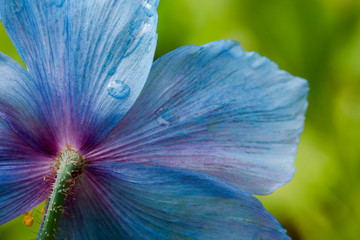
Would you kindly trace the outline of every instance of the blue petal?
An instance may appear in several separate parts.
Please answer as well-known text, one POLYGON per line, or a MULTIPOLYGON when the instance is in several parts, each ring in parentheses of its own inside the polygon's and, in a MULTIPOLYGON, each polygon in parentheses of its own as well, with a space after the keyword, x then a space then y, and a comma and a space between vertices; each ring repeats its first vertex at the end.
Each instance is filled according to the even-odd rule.
POLYGON ((0 164, 0 224, 3 224, 31 209, 40 203, 46 198, 51 187, 51 179, 43 179, 43 177, 49 175, 51 170, 49 166, 51 160, 56 156, 57 150, 51 130, 43 116, 41 109, 41 98, 38 87, 23 67, 18 64, 6 56, 0 53, 0 164))
POLYGON ((304 116, 307 105, 306 99, 308 88, 306 81, 279 69, 276 64, 254 52, 245 52, 235 41, 220 41, 200 46, 188 46, 180 48, 164 56, 154 63, 148 80, 138 100, 108 138, 95 150, 86 157, 92 161, 117 161, 191 170, 209 174, 228 183, 236 185, 243 191, 255 194, 267 194, 291 180, 295 170, 293 163, 296 154, 299 136, 303 130, 304 116))
POLYGON ((8 57, 0 53, 0 117, 7 122, 16 133, 26 142, 38 151, 53 155, 57 153, 58 149, 55 141, 55 137, 52 133, 51 125, 46 121, 42 107, 43 100, 38 86, 24 68, 8 57))
POLYGON ((258 200, 250 195, 203 174, 193 173, 186 171, 134 164, 114 163, 103 163, 88 166, 76 188, 79 192, 74 200, 68 204, 68 214, 63 215, 60 225, 61 230, 58 236, 61 239, 182 239, 287 239, 286 232, 272 216, 266 211, 258 200))
POLYGON ((119 121, 132 105, 138 96, 150 71, 156 43, 157 14, 156 9, 158 1, 142 0, 78 0, 74 1, 62 0, 27 1, 23 0, 0 0, 1 8, 1 20, 20 54, 29 72, 37 82, 41 89, 44 101, 44 111, 49 122, 56 128, 55 135, 65 135, 59 144, 63 145, 70 144, 79 150, 86 150, 91 148, 103 139, 119 121))
POLYGON ((43 180, 44 176, 49 174, 50 170, 49 165, 49 158, 36 151, 22 140, 18 136, 8 125, 5 121, 0 118, 0 204, 0 225, 7 222, 31 209, 42 202, 47 197, 51 183, 43 180))

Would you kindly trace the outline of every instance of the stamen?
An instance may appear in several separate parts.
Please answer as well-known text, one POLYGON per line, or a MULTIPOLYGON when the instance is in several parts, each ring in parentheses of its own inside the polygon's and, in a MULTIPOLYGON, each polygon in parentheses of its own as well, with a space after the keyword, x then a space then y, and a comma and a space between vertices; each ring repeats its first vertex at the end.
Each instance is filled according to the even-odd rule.
POLYGON ((24 219, 23 220, 23 224, 28 227, 31 227, 33 225, 34 219, 34 218, 28 215, 25 215, 24 219))
POLYGON ((28 226, 26 227, 31 227, 33 224, 33 222, 35 214, 36 213, 39 206, 36 206, 36 207, 29 211, 24 213, 23 215, 25 215, 23 221, 24 225, 28 226))

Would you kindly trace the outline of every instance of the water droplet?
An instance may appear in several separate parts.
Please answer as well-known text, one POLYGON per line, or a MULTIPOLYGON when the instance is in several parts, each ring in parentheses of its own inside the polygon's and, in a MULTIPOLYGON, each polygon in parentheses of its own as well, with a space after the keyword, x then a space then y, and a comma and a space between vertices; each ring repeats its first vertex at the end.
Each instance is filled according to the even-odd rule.
POLYGON ((161 107, 154 113, 156 114, 155 119, 159 125, 160 124, 162 126, 167 126, 176 124, 178 122, 179 118, 176 113, 172 110, 168 108, 161 107))
POLYGON ((269 60, 265 57, 262 57, 257 54, 258 53, 254 53, 250 56, 249 63, 249 67, 254 68, 252 69, 257 69, 261 67, 266 64, 269 60))
POLYGON ((165 109, 163 107, 159 108, 156 112, 156 114, 162 113, 161 112, 165 109))
POLYGON ((167 126, 171 123, 162 117, 160 116, 156 118, 156 120, 160 125, 165 126, 167 126))
POLYGON ((111 81, 108 86, 107 89, 109 95, 115 98, 120 99, 128 97, 130 93, 130 89, 128 85, 122 81, 118 80, 114 80, 116 81, 111 81))
POLYGON ((140 43, 145 33, 149 32, 151 28, 151 24, 149 23, 142 23, 142 24, 139 31, 138 32, 135 38, 132 42, 131 44, 128 48, 124 55, 124 57, 128 57, 131 53, 133 53, 140 43))
POLYGON ((152 46, 148 45, 145 50, 146 50, 147 54, 148 53, 151 51, 151 47, 152 46))
POLYGON ((53 0, 53 4, 57 6, 58 7, 62 7, 65 1, 66 0, 53 0))
POLYGON ((22 2, 18 1, 10 1, 10 3, 14 13, 18 13, 22 11, 24 7, 22 2))
POLYGON ((152 5, 146 0, 142 2, 144 3, 142 4, 144 8, 149 9, 149 11, 152 7, 152 5))
POLYGON ((236 58, 242 58, 242 57, 244 54, 244 50, 239 46, 235 46, 228 50, 231 55, 236 58))
POLYGON ((158 5, 159 1, 157 0, 144 0, 142 3, 143 11, 144 9, 145 13, 148 17, 152 17, 155 13, 156 15, 156 9, 158 5))

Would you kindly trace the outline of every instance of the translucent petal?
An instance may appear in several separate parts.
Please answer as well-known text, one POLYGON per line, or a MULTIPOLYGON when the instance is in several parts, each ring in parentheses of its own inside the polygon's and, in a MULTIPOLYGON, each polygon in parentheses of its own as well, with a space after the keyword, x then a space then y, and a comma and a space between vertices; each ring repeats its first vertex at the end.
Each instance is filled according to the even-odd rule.
POLYGON ((50 173, 49 162, 49 158, 46 156, 36 151, 26 143, 20 139, 17 135, 8 125, 5 121, 0 118, 0 204, 0 224, 3 224, 28 211, 45 200, 49 192, 49 188, 51 184, 49 180, 43 178, 50 173))
POLYGON ((154 63, 148 80, 141 94, 135 104, 107 139, 96 149, 86 156, 90 161, 116 161, 182 169, 206 173, 226 182, 237 186, 243 191, 255 194, 267 194, 291 180, 295 170, 293 163, 296 154, 299 136, 303 129, 304 115, 307 105, 306 99, 308 88, 306 81, 279 69, 276 64, 254 52, 245 52, 235 41, 221 41, 199 46, 190 46, 182 47, 164 56, 154 63))
POLYGON ((1 0, 1 20, 23 60, 28 70, 39 86, 42 92, 44 104, 43 108, 49 125, 55 130, 54 135, 61 146, 68 144, 83 151, 91 148, 103 139, 119 121, 138 97, 150 70, 155 49, 156 39, 157 14, 156 9, 158 1, 136 0, 78 0, 74 1, 60 0, 27 1, 23 0, 1 0))
POLYGON ((8 57, 0 53, 0 117, 7 122, 12 129, 27 143, 36 149, 37 151, 53 155, 57 153, 58 149, 52 129, 47 123, 43 109, 44 105, 44 102, 40 93, 39 87, 36 83, 24 68, 8 57))
POLYGON ((120 163, 100 163, 89 166, 76 187, 77 194, 68 203, 67 214, 63 215, 60 225, 61 230, 58 236, 61 239, 178 239, 287 239, 286 232, 272 216, 265 210, 257 199, 249 195, 206 175, 180 170, 134 164, 120 163))

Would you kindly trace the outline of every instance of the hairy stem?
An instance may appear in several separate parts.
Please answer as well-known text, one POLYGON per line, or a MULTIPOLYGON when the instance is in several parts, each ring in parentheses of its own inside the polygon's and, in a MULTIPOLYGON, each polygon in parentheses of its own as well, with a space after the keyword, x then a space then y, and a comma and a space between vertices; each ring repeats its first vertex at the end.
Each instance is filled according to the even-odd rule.
POLYGON ((38 239, 52 240, 56 238, 61 217, 63 213, 64 204, 70 187, 74 183, 74 179, 82 172, 83 164, 83 160, 81 156, 76 152, 69 149, 63 152, 62 152, 59 158, 59 168, 57 171, 57 175, 56 180, 53 187, 53 191, 48 202, 47 207, 45 213, 46 213, 40 228, 38 236, 38 239))

